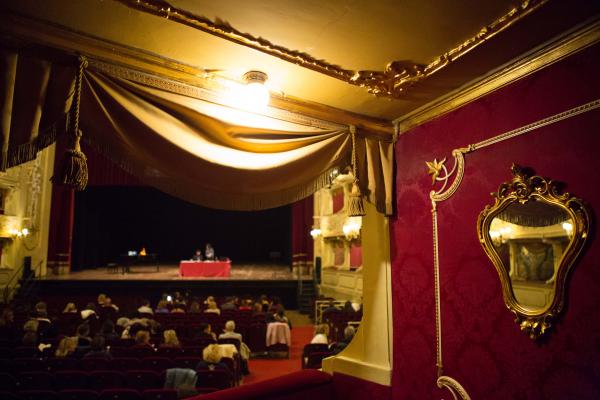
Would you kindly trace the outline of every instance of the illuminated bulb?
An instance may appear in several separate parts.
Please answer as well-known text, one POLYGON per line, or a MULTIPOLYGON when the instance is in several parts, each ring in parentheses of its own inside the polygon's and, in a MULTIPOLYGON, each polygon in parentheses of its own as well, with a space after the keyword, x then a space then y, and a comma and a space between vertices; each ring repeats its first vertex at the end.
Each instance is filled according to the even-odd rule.
POLYGON ((243 80, 246 85, 241 86, 239 91, 236 91, 234 101, 240 108, 251 111, 262 111, 268 106, 270 98, 269 90, 265 85, 268 78, 267 74, 259 71, 249 71, 243 75, 243 80))
POLYGON ((322 232, 320 229, 316 228, 315 228, 310 231, 310 235, 314 238, 313 239, 319 238, 317 237, 321 236, 322 232))
POLYGON ((567 222, 563 222, 562 225, 562 227, 565 231, 570 232, 573 230, 573 225, 571 223, 567 222))
POLYGON ((29 230, 27 228, 23 228, 22 230, 22 234, 25 236, 27 236, 29 234, 29 230))
POLYGON ((359 237, 362 224, 362 217, 350 217, 343 226, 342 230, 347 239, 354 239, 359 237))

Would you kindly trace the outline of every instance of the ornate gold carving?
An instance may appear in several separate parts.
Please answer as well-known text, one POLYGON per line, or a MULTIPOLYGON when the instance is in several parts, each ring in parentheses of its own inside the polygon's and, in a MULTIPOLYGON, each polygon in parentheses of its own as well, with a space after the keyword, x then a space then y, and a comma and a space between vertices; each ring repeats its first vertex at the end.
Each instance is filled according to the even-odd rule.
MULTIPOLYGON (((0 26, 0 35, 16 40, 22 46, 31 47, 33 51, 41 51, 48 47, 58 49, 69 53, 86 55, 93 64, 105 63, 114 66, 114 71, 120 68, 130 72, 119 72, 120 74, 134 76, 142 73, 193 86, 200 89, 219 90, 219 85, 214 80, 206 78, 207 70, 180 63, 153 53, 130 47, 111 41, 76 32, 62 25, 52 24, 32 18, 6 12, 3 16, 3 22, 0 26)), ((336 124, 348 125, 352 124, 361 128, 361 132, 376 135, 382 140, 392 140, 393 126, 386 120, 370 117, 324 105, 306 101, 289 96, 283 97, 272 94, 271 107, 282 111, 287 109, 293 114, 301 114, 324 121, 330 121, 336 124)))
POLYGON ((545 4, 549 0, 521 0, 520 4, 495 21, 481 29, 476 35, 438 57, 428 65, 416 64, 410 61, 391 61, 383 71, 364 70, 360 71, 352 71, 316 58, 306 53, 290 49, 274 44, 263 38, 240 32, 224 21, 217 20, 213 21, 207 18, 173 6, 164 0, 115 0, 140 11, 163 17, 267 54, 357 86, 366 88, 369 93, 379 96, 398 98, 411 86, 438 72, 522 18, 545 4))
POLYGON ((465 105, 515 81, 546 67, 551 64, 569 56, 600 41, 600 22, 597 21, 556 41, 528 56, 515 62, 499 71, 464 89, 459 89, 442 98, 403 116, 393 122, 398 126, 398 133, 403 134, 414 127, 418 126, 465 105))
POLYGON ((469 400, 471 399, 469 395, 459 382, 454 379, 447 376, 440 376, 437 380, 437 385, 440 389, 445 388, 449 390, 455 400, 458 400, 458 398, 465 400, 469 400))
MULTIPOLYGON (((540 176, 529 176, 527 172, 515 164, 511 168, 513 179, 500 185, 497 193, 493 193, 495 200, 494 205, 488 206, 480 213, 477 223, 478 237, 486 253, 495 266, 501 280, 505 304, 516 317, 515 321, 530 338, 537 339, 546 333, 563 308, 567 276, 577 257, 583 248, 589 234, 590 226, 590 214, 583 201, 566 193, 561 193, 558 185, 555 181, 547 180, 540 176), (544 284, 553 290, 553 295, 545 306, 533 306, 526 303, 516 295, 513 263, 512 258, 506 266, 492 237, 491 227, 493 220, 506 220, 509 207, 520 211, 527 206, 535 206, 536 204, 554 210, 564 216, 566 222, 562 225, 570 239, 561 255, 554 254, 554 257, 560 257, 558 265, 554 264, 554 276, 544 284)), ((539 242, 545 243, 550 240, 542 232, 539 242)), ((529 223, 523 223, 530 226, 543 226, 529 223)), ((534 218, 540 219, 539 210, 534 218)), ((554 222, 545 222, 544 227, 554 222)), ((528 236, 528 241, 536 240, 528 236)))

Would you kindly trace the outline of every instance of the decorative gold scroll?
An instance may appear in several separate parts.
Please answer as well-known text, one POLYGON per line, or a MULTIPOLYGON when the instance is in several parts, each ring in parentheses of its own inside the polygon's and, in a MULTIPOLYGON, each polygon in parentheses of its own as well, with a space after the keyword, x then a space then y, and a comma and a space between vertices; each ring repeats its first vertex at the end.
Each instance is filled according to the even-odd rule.
POLYGON ((349 70, 323 60, 318 59, 306 53, 285 48, 260 37, 256 37, 248 33, 242 33, 227 23, 219 20, 214 21, 202 16, 196 15, 186 10, 175 7, 165 0, 116 0, 131 8, 165 18, 247 47, 343 81, 350 84, 366 88, 368 92, 378 96, 394 98, 399 98, 410 87, 436 73, 504 30, 530 13, 544 5, 549 0, 521 0, 519 5, 515 7, 495 21, 480 29, 477 34, 438 57, 427 65, 413 63, 409 61, 390 61, 383 71, 362 70, 358 71, 349 70))

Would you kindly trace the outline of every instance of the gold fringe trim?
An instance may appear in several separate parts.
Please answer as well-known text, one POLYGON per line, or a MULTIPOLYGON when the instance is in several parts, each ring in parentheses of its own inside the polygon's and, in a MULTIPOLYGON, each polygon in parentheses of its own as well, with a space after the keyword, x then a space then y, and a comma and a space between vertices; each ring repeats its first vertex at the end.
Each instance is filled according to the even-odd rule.
POLYGON ((69 115, 66 114, 50 126, 39 132, 37 136, 29 142, 17 145, 18 146, 9 148, 8 152, 2 154, 2 158, 0 161, 0 170, 4 171, 8 169, 33 160, 36 158, 38 153, 47 147, 55 143, 58 136, 66 132, 69 121, 69 115))
POLYGON ((221 193, 213 191, 197 192, 190 196, 189 192, 185 192, 172 185, 167 177, 163 179, 150 177, 142 172, 137 168, 135 163, 116 155, 110 146, 96 141, 91 133, 81 138, 85 144, 98 152, 125 171, 136 178, 143 184, 154 187, 161 191, 189 202, 202 206, 215 209, 242 211, 253 211, 274 208, 290 204, 301 200, 311 195, 322 188, 331 185, 332 181, 331 175, 333 170, 341 170, 350 163, 346 158, 350 155, 343 154, 333 161, 329 168, 308 182, 297 186, 279 191, 259 194, 239 194, 221 193))

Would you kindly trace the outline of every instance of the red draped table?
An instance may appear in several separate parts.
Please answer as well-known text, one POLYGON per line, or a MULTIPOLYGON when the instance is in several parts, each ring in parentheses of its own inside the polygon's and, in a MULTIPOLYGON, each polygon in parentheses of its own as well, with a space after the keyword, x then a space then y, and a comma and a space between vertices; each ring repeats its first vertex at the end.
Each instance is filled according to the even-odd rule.
POLYGON ((231 261, 227 260, 228 261, 181 261, 179 265, 180 273, 180 277, 230 277, 231 261))

